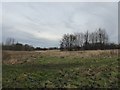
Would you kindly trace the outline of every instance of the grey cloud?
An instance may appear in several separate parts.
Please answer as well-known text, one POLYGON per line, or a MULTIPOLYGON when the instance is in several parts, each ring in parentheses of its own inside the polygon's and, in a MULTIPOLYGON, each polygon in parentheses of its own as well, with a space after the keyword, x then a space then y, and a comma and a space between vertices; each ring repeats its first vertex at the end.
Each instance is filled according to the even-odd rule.
POLYGON ((90 32, 95 30, 100 27, 106 29, 110 37, 110 40, 114 42, 117 42, 117 38, 118 36, 117 31, 118 33, 117 22, 118 17, 117 14, 117 3, 70 3, 41 3, 43 2, 35 3, 33 2, 29 3, 25 2, 23 3, 4 3, 3 6, 3 36, 2 36, 4 40, 8 37, 13 37, 17 39, 19 41, 25 43, 29 43, 35 46, 47 47, 52 46, 59 46, 59 39, 55 40, 51 40, 54 36, 56 39, 56 36, 61 37, 65 33, 83 32, 87 30, 91 31, 90 32), (42 33, 46 33, 46 35, 41 35, 42 33), (38 35, 37 37, 34 35, 38 35))

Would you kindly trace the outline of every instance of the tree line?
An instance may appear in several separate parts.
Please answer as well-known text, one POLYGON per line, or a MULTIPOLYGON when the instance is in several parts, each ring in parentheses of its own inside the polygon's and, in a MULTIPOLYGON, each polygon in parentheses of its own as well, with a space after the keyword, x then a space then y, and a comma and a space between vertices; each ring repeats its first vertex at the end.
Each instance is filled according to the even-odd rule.
POLYGON ((16 42, 14 38, 7 38, 5 43, 2 43, 2 50, 8 50, 21 51, 30 51, 34 50, 34 47, 31 45, 25 44, 24 46, 22 43, 16 42))
POLYGON ((86 31, 85 33, 77 33, 71 34, 67 33, 69 34, 64 34, 60 42, 60 46, 59 48, 57 47, 42 48, 40 47, 34 47, 31 45, 27 44, 23 45, 22 43, 16 42, 17 41, 13 38, 7 38, 5 42, 6 43, 2 43, 2 50, 7 50, 22 51, 26 51, 41 50, 59 50, 63 51, 66 50, 71 51, 75 50, 73 51, 80 50, 94 50, 101 49, 99 50, 112 49, 120 49, 120 44, 110 43, 108 34, 107 33, 105 29, 102 29, 100 28, 95 31, 93 32, 86 31))
POLYGON ((2 50, 7 50, 20 51, 27 51, 40 50, 59 50, 59 48, 57 47, 41 48, 42 47, 34 47, 31 45, 27 44, 23 45, 24 44, 17 42, 19 41, 15 42, 17 41, 13 38, 7 38, 5 42, 3 43, 2 44, 2 50))
POLYGON ((100 28, 95 31, 93 32, 86 31, 85 33, 80 33, 68 34, 64 34, 60 42, 60 50, 70 50, 68 51, 77 50, 95 50, 99 49, 103 50, 108 49, 118 49, 120 45, 119 45, 112 43, 109 42, 109 37, 105 29, 102 29, 100 28))

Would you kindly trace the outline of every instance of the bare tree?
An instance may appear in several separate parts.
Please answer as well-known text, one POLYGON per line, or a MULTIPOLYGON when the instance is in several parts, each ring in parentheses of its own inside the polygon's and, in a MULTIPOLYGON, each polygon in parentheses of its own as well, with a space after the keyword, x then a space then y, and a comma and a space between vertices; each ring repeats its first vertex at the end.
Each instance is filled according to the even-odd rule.
POLYGON ((95 39, 96 41, 95 37, 96 39, 95 34, 95 32, 91 32, 93 33, 90 33, 89 38, 89 43, 94 44, 95 44, 95 39))
POLYGON ((6 41, 6 43, 4 44, 9 45, 13 45, 15 43, 15 39, 13 38, 7 38, 6 41))
POLYGON ((60 43, 61 47, 62 48, 66 49, 69 48, 70 45, 69 40, 69 34, 64 34, 62 40, 60 41, 61 45, 60 43))
POLYGON ((84 43, 86 46, 89 42, 89 32, 87 31, 84 35, 84 43))
POLYGON ((104 44, 108 43, 108 36, 105 30, 100 28, 98 30, 98 36, 99 34, 98 39, 100 44, 104 44))
POLYGON ((76 46, 82 47, 84 42, 84 34, 82 33, 75 33, 76 41, 76 46))
POLYGON ((102 42, 103 44, 107 44, 109 39, 108 36, 107 32, 103 29, 102 32, 102 42))

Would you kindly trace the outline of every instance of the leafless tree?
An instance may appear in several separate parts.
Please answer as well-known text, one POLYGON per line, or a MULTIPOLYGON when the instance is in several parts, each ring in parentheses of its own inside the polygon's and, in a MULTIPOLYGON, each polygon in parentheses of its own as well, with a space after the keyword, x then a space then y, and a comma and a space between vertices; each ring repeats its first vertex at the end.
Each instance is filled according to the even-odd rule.
POLYGON ((13 45, 15 43, 15 39, 13 38, 7 38, 6 41, 6 43, 4 44, 9 45, 13 45))
POLYGON ((89 32, 87 31, 84 35, 84 43, 86 46, 89 42, 89 32))
POLYGON ((103 29, 99 28, 97 32, 98 32, 98 39, 100 44, 106 44, 108 41, 108 36, 105 30, 106 29, 103 29))
POLYGON ((75 33, 76 41, 76 46, 82 47, 84 42, 84 34, 82 33, 75 33))
POLYGON ((93 31, 91 34, 90 32, 89 39, 89 43, 94 44, 95 42, 95 33, 93 31))

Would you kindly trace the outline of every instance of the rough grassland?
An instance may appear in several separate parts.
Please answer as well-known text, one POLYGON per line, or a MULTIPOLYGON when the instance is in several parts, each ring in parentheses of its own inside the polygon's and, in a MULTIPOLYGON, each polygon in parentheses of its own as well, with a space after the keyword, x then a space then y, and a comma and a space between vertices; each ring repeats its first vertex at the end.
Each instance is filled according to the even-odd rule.
POLYGON ((118 57, 118 51, 116 50, 108 50, 100 51, 102 50, 98 50, 94 51, 70 51, 72 52, 64 51, 52 51, 30 52, 26 52, 20 51, 22 52, 16 51, 3 51, 3 80, 2 84, 3 88, 45 88, 43 87, 52 88, 86 88, 84 87, 93 88, 91 87, 100 88, 117 88, 118 86, 118 61, 120 61, 118 57))

